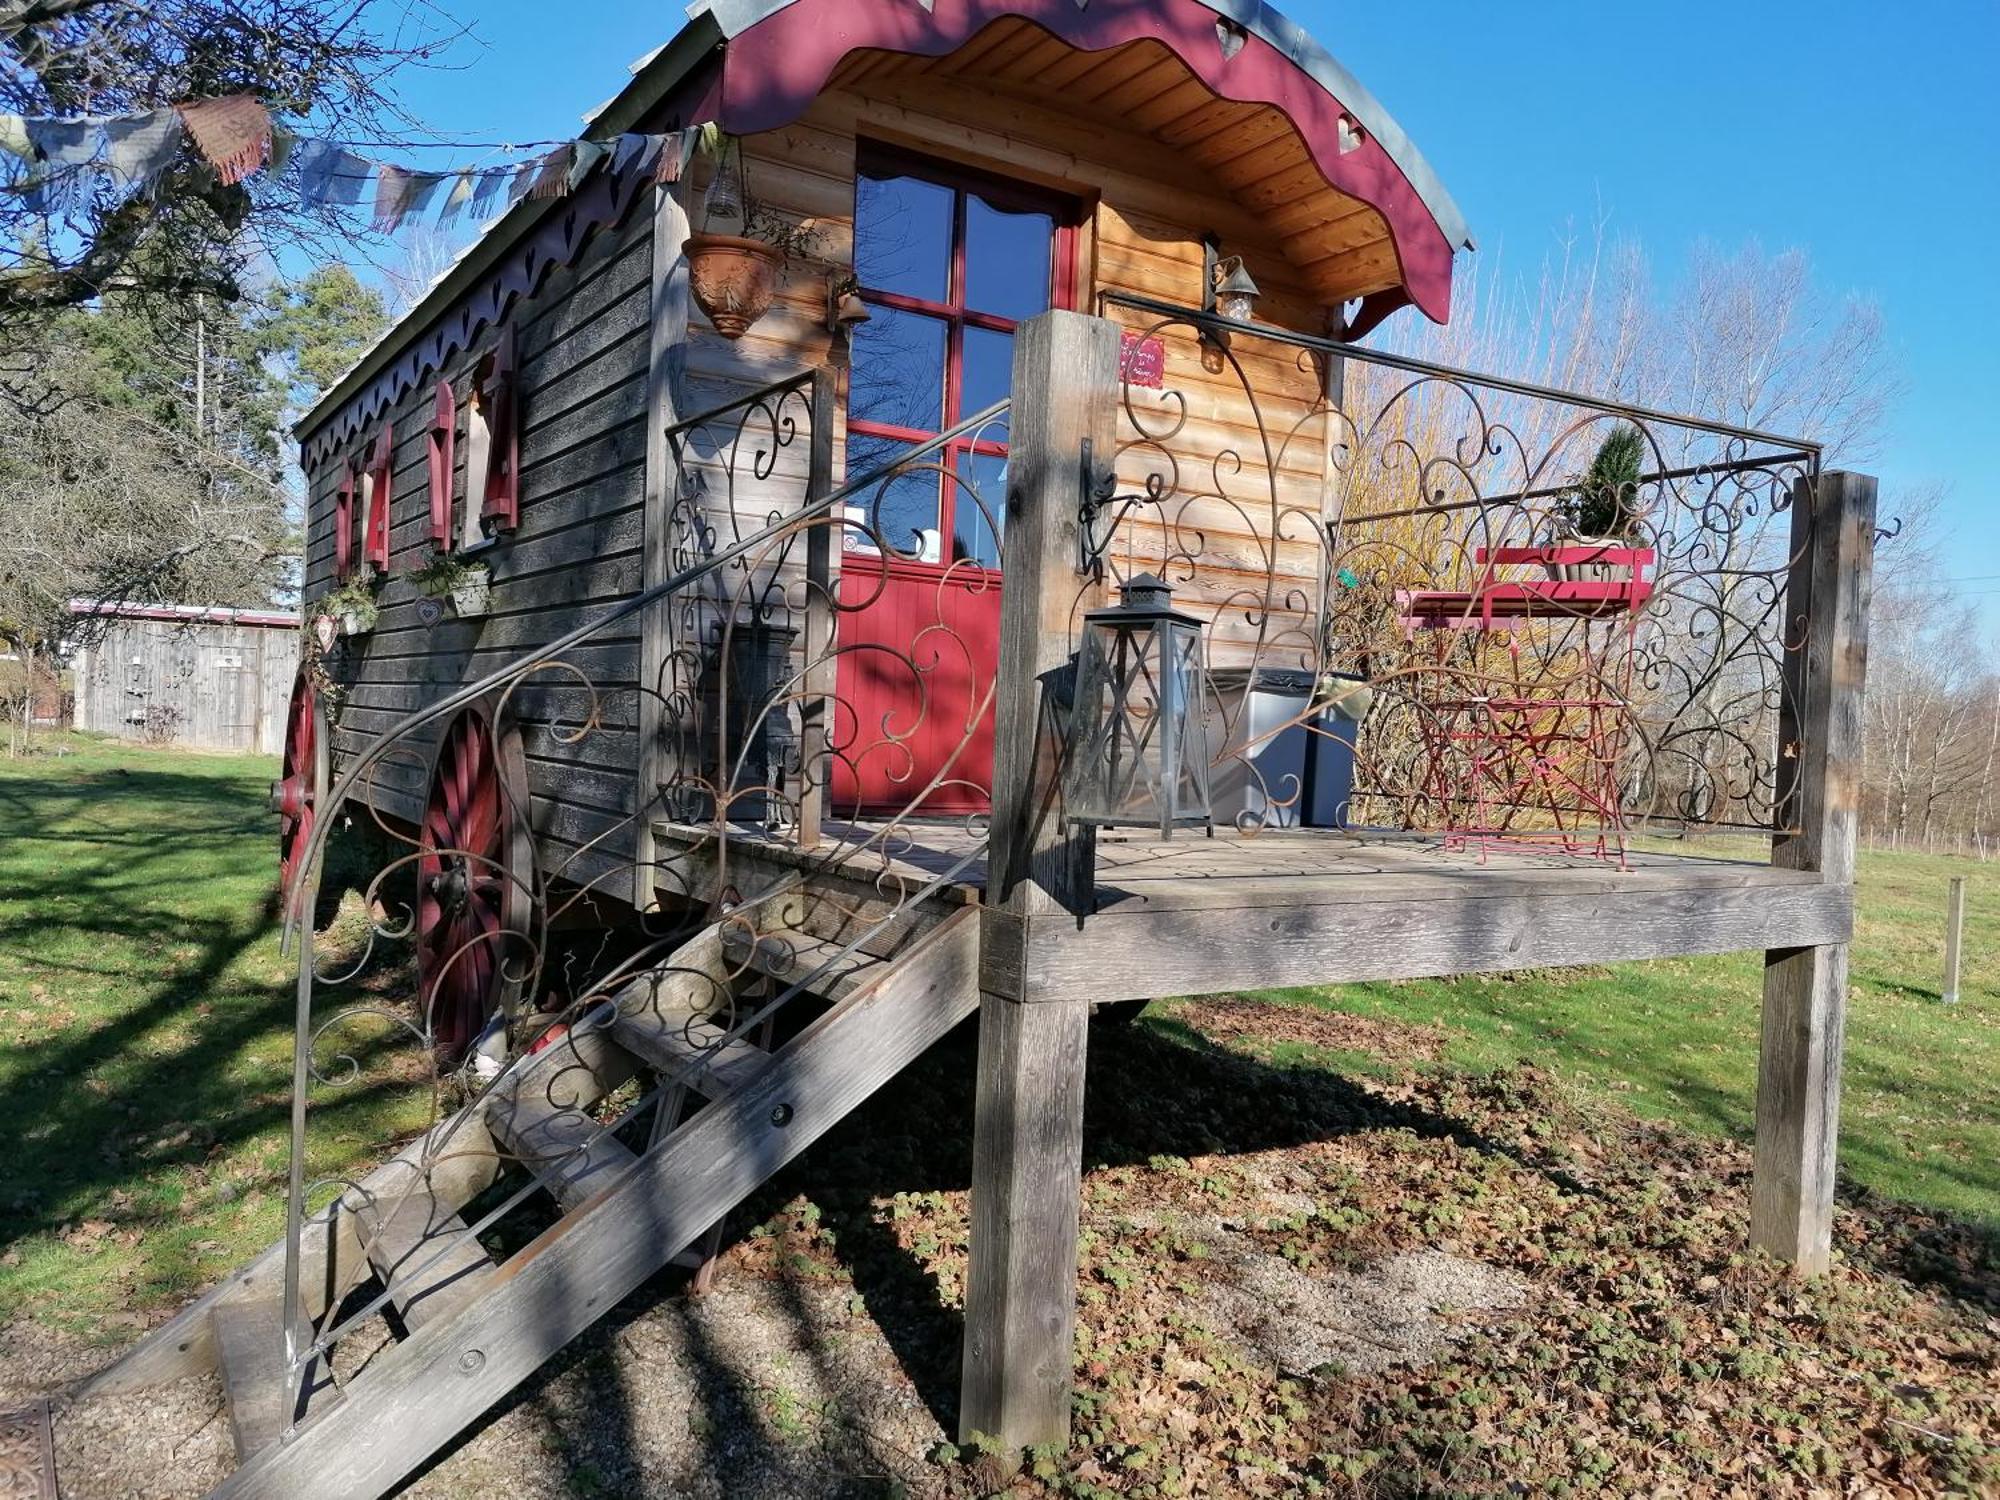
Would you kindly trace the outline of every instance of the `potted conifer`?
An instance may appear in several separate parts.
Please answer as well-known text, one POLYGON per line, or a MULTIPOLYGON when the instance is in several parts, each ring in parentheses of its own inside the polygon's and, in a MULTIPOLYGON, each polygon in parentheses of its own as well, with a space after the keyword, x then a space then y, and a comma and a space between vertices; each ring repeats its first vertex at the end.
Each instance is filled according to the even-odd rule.
MULTIPOLYGON (((1605 436, 1584 475, 1554 504, 1559 546, 1621 548, 1631 546, 1639 522, 1638 495, 1642 477, 1645 437, 1639 427, 1621 422, 1605 436)), ((1563 581, 1609 581, 1630 571, 1621 565, 1602 561, 1551 564, 1552 576, 1563 581)))

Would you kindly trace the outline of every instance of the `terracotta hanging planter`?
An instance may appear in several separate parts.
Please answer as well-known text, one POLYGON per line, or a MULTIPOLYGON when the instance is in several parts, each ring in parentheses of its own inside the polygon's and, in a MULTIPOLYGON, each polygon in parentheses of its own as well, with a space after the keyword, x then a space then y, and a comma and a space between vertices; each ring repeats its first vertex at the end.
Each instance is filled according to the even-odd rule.
POLYGON ((767 312, 774 300, 783 259, 779 249, 759 239, 699 233, 686 240, 684 250, 689 262, 690 287, 694 300, 721 336, 734 341, 767 312))

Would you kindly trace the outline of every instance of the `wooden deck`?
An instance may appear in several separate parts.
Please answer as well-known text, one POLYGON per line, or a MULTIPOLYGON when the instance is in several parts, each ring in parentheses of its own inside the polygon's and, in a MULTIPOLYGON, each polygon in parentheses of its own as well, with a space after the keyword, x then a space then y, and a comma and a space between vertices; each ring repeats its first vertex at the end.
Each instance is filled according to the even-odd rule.
MULTIPOLYGON (((1816 875, 1765 863, 1635 851, 1622 871, 1614 862, 1535 850, 1446 851, 1436 838, 1284 830, 1252 834, 1099 836, 1095 900, 1089 915, 985 910, 983 985, 1101 1002, 1245 988, 1363 981, 1844 942, 1851 932, 1851 891, 1816 875)), ((819 869, 907 892, 949 876, 935 899, 972 905, 985 896, 983 837, 961 824, 941 822, 878 827, 831 822, 828 846, 810 854, 752 832, 732 839, 728 860, 738 889, 756 868, 819 869)), ((662 827, 662 847, 707 839, 706 830, 662 827)))

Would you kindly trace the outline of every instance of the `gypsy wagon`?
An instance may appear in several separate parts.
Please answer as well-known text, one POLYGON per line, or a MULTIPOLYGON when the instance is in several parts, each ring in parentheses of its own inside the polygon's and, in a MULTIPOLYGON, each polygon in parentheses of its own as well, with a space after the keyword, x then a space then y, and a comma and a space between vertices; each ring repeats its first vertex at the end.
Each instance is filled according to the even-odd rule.
POLYGON ((1825 1263, 1873 481, 1824 471, 1814 442, 1436 366, 1361 341, 1392 316, 1446 320, 1465 227, 1441 184, 1380 104, 1312 39, 1254 0, 710 0, 588 123, 596 163, 558 196, 517 203, 306 416, 308 642, 275 809, 300 970, 288 1235, 102 1378, 108 1390, 219 1365, 243 1462, 228 1493, 348 1496, 385 1490, 661 1265, 705 1259, 721 1216, 960 1020, 981 1016, 962 1427, 1028 1445, 1066 1431, 1083 1061, 1092 1010, 1174 993, 1769 949, 1753 1238, 1810 1268, 1825 1263), (438 1122, 366 1178, 323 1176, 308 1106, 401 1066, 415 1049, 436 1080, 438 1122), (380 920, 366 955, 319 962, 310 919, 325 841, 355 821, 383 828, 398 852, 368 893, 380 920), (1656 824, 1761 831, 1741 861, 1653 853, 1635 833, 1656 824), (340 1339, 379 1313, 402 1340, 344 1384, 328 1375, 340 1339), (343 986, 408 943, 417 991, 401 1009, 343 986), (531 1208, 557 1219, 501 1263, 492 1229, 531 1208))

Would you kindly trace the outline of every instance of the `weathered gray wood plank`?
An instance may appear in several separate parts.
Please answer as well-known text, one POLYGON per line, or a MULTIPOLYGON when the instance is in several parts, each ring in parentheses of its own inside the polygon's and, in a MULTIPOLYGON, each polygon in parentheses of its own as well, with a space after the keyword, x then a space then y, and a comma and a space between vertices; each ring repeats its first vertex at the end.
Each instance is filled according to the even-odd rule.
POLYGON ((995 712, 995 753, 987 905, 982 908, 982 991, 960 1427, 962 1439, 984 1432, 1009 1449, 1067 1441, 1074 1337, 1075 1275, 1088 1005, 1067 989, 993 981, 992 924, 1000 917, 1031 937, 1030 915, 1073 926, 1095 903, 1094 832, 1065 822, 1060 805, 1061 753, 1052 700, 1068 670, 1086 450, 1097 467, 1114 455, 1119 333, 1107 320, 1054 311, 1024 324, 1016 336, 1003 562, 1005 574, 995 712))
MULTIPOLYGON (((645 520, 639 586, 642 591, 663 583, 673 572, 673 467, 666 433, 684 415, 680 385, 685 365, 691 305, 687 263, 681 248, 691 229, 687 213, 673 189, 658 188, 652 205, 651 326, 648 361, 643 482, 645 520)), ((661 601, 643 611, 639 620, 638 681, 649 689, 639 700, 640 745, 634 773, 646 799, 673 774, 664 742, 664 708, 656 693, 668 678, 672 601, 661 601)), ((650 821, 637 832, 631 901, 638 910, 651 909, 656 900, 649 868, 658 857, 650 821)))
POLYGON ((1059 916, 988 914, 988 984, 1013 986, 1031 998, 1045 994, 1096 1002, 1260 988, 1317 985, 1586 964, 1845 941, 1852 926, 1852 895, 1846 887, 1786 883, 1735 892, 1649 888, 1409 902, 1395 897, 1287 907, 1203 907, 1099 914, 1079 926, 1059 916))
MULTIPOLYGON (((407 1189, 417 1178, 416 1163, 431 1158, 430 1186, 443 1201, 461 1204, 489 1185, 499 1168, 498 1153, 476 1111, 465 1111, 436 1126, 361 1180, 357 1190, 306 1221, 302 1238, 302 1288, 308 1317, 323 1315, 331 1298, 359 1283, 364 1262, 354 1204, 407 1189)), ((125 1395, 216 1367, 211 1312, 224 1301, 259 1300, 276 1303, 281 1295, 285 1244, 281 1238, 247 1265, 201 1295, 83 1386, 86 1395, 125 1395)))
POLYGON ((476 1298, 495 1272, 494 1262, 459 1214, 416 1181, 407 1190, 358 1209, 368 1256, 406 1329, 413 1330, 458 1311, 476 1298))
POLYGON ((1068 1429, 1074 1353, 1076 1253, 1081 1167, 1081 1130, 1089 1008, 1083 1003, 1024 1004, 987 994, 982 1000, 974 1127, 973 1210, 960 1409, 960 1441, 982 1432, 1009 1449, 1061 1439, 1068 1429))
MULTIPOLYGON (((1862 765, 1863 717, 1877 483, 1867 476, 1834 471, 1801 483, 1794 495, 1788 618, 1806 614, 1805 648, 1786 654, 1787 692, 1778 732, 1780 747, 1796 747, 1796 754, 1781 755, 1780 811, 1798 830, 1774 841, 1773 864, 1818 874, 1832 889, 1851 890, 1862 765)), ((1798 935, 1768 944, 1760 1046, 1751 1242, 1813 1274, 1829 1266, 1848 960, 1845 933, 1832 938, 1798 935)))
POLYGON ((213 1308, 214 1337, 233 1441, 240 1461, 277 1442, 286 1420, 287 1390, 284 1362, 284 1320, 279 1299, 229 1300, 213 1308))
POLYGON ((777 1054, 771 1066, 745 1089, 703 1110, 643 1159, 591 1208, 553 1227, 505 1265, 492 1291, 474 1307, 379 1356, 341 1405, 281 1450, 268 1450, 217 1489, 218 1500, 347 1500, 383 1493, 844 1116, 965 1016, 975 1004, 976 934, 967 913, 940 928, 920 951, 884 974, 881 982, 821 1018, 777 1054))

